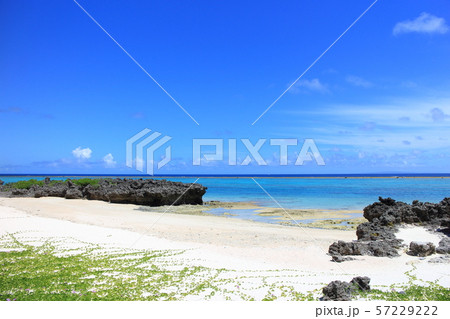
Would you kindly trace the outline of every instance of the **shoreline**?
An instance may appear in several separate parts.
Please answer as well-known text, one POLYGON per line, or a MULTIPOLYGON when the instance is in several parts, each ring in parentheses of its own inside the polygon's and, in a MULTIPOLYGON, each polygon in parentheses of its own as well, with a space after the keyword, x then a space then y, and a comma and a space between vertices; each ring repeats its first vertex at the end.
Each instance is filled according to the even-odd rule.
MULTIPOLYGON (((108 203, 102 201, 79 199, 67 199, 56 197, 34 198, 19 198, 0 198, 0 207, 8 207, 20 210, 37 217, 51 218, 78 223, 103 227, 117 228, 153 235, 161 236, 165 238, 184 241, 202 242, 203 235, 207 236, 215 232, 215 228, 222 228, 223 232, 233 238, 229 244, 240 246, 239 238, 246 237, 246 234, 239 234, 239 230, 247 230, 252 231, 260 228, 275 236, 280 236, 282 232, 297 236, 297 231, 300 227, 288 227, 284 225, 234 218, 229 218, 212 214, 198 214, 199 211, 211 209, 207 206, 195 205, 165 206, 151 207, 129 204, 108 203), (198 238, 189 234, 196 231, 196 227, 204 229, 207 225, 207 234, 199 232, 198 238), (178 227, 180 232, 173 231, 170 227, 178 227)), ((331 240, 340 233, 346 233, 349 239, 354 234, 349 230, 301 227, 309 232, 316 232, 330 235, 325 237, 331 240)), ((328 246, 324 244, 323 249, 327 250, 328 246)), ((294 237, 288 239, 294 241, 294 237)))
POLYGON ((251 201, 231 202, 209 201, 204 203, 205 212, 216 209, 220 209, 224 212, 222 216, 227 217, 234 217, 246 220, 249 218, 242 218, 238 215, 233 215, 234 210, 239 214, 239 210, 252 211, 254 215, 259 217, 260 221, 264 223, 292 226, 310 227, 317 228, 351 230, 355 230, 358 224, 367 221, 363 216, 362 210, 344 210, 338 209, 334 210, 326 209, 301 209, 283 208, 263 206, 251 201))
MULTIPOLYGON (((185 204, 174 206, 167 205, 157 206, 149 206, 134 204, 108 203, 112 205, 123 205, 132 207, 136 210, 153 213, 163 213, 187 215, 200 216, 208 216, 224 218, 230 218, 240 220, 266 224, 288 226, 322 229, 335 229, 348 231, 355 230, 357 225, 363 222, 367 221, 362 215, 362 210, 344 210, 338 209, 334 210, 326 209, 294 209, 290 208, 286 209, 274 207, 263 206, 251 201, 238 201, 232 202, 228 201, 224 202, 215 200, 207 201, 202 205, 195 205, 185 204), (251 212, 249 216, 245 217, 238 214, 241 211, 251 212), (216 210, 224 210, 217 214, 216 210)), ((0 201, 3 199, 35 199, 31 197, 23 197, 17 196, 13 197, 3 196, 0 195, 0 201)), ((68 201, 89 201, 98 202, 97 200, 79 199, 68 199, 68 201)), ((61 198, 48 196, 42 198, 61 198)))
MULTIPOLYGON (((149 177, 144 179, 140 176, 133 178, 109 178, 98 175, 79 179, 82 175, 71 179, 66 176, 51 180, 48 176, 42 181, 43 175, 35 179, 19 178, 11 178, 0 186, 0 190, 15 196, 25 195, 31 197, 61 196, 69 199, 88 198, 120 203, 131 203, 148 206, 171 205, 186 187, 189 191, 175 206, 181 204, 200 204, 206 201, 210 203, 222 201, 221 205, 233 203, 234 207, 227 207, 227 209, 240 209, 239 205, 255 204, 247 209, 253 209, 261 217, 272 217, 265 220, 272 223, 275 218, 289 225, 292 221, 285 217, 284 209, 280 210, 275 202, 271 201, 258 189, 254 189, 250 177, 242 176, 204 176, 203 185, 191 183, 192 179, 181 176, 172 179, 168 176, 149 177), (156 196, 154 189, 161 192, 165 184, 173 184, 170 201, 160 200, 170 197, 162 193, 156 196), (240 191, 234 195, 229 189, 236 183, 240 191), (199 188, 203 191, 193 191, 189 188, 199 188), (134 185, 139 184, 138 191, 134 185), (148 195, 142 197, 142 192, 148 195), (256 202, 246 202, 252 199, 256 202)), ((329 220, 328 224, 348 225, 350 220, 357 216, 368 204, 378 200, 372 195, 375 191, 385 197, 391 196, 397 200, 409 203, 417 199, 423 202, 438 202, 450 189, 447 177, 427 176, 391 176, 387 177, 383 176, 323 176, 319 177, 309 176, 266 176, 260 178, 278 180, 274 185, 273 191, 284 205, 286 210, 296 216, 296 222, 305 220, 302 214, 317 213, 324 211, 333 216, 323 216, 324 218, 340 219, 340 223, 329 220), (405 192, 407 188, 411 186, 411 191, 405 192), (423 187, 429 190, 423 194, 423 187), (404 182, 397 180, 405 177, 404 182), (347 178, 351 179, 344 183, 347 178)), ((321 221, 316 227, 328 226, 321 221)), ((228 212, 230 218, 236 215, 228 212)), ((317 219, 313 215, 311 219, 317 219)))

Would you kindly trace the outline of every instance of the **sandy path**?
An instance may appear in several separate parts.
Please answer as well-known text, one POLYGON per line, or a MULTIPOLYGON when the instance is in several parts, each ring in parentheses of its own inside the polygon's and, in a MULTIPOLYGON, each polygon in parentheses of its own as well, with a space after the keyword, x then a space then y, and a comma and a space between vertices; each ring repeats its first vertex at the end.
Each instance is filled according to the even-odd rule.
POLYGON ((0 235, 21 231, 31 232, 43 237, 71 237, 88 242, 103 243, 123 247, 158 249, 189 249, 182 257, 202 266, 240 270, 250 270, 287 269, 310 273, 302 281, 317 284, 337 279, 349 280, 356 275, 366 275, 372 278, 372 284, 383 285, 406 281, 405 272, 411 269, 411 262, 417 267, 416 274, 421 278, 427 280, 439 279, 442 285, 450 286, 449 264, 431 264, 424 260, 404 254, 398 258, 358 257, 358 260, 339 264, 333 263, 326 253, 329 245, 338 239, 349 241, 355 239, 354 231, 328 230, 282 226, 214 216, 200 216, 154 213, 137 210, 135 205, 112 204, 98 201, 76 200, 67 200, 60 198, 0 198, 0 235))

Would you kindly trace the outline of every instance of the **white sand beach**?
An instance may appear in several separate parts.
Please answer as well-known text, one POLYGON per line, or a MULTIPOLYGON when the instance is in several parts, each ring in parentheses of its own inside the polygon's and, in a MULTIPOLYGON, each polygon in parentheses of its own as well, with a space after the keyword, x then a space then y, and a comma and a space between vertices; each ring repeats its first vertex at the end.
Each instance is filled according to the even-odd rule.
MULTIPOLYGON (((38 246, 51 237, 72 246, 74 238, 79 245, 90 243, 127 249, 174 250, 186 250, 183 254, 171 256, 177 263, 189 266, 196 265, 218 269, 224 268, 230 271, 227 275, 241 278, 242 286, 249 288, 258 286, 261 278, 270 282, 282 282, 293 286, 300 291, 308 291, 320 288, 332 280, 349 280, 356 276, 367 276, 371 278, 371 285, 383 289, 394 283, 406 283, 408 279, 404 272, 411 271, 420 279, 437 281, 443 286, 450 287, 450 273, 448 264, 428 263, 431 257, 421 258, 410 256, 403 253, 397 258, 388 258, 357 256, 355 261, 350 261, 339 264, 332 262, 330 257, 326 253, 330 244, 338 240, 350 241, 356 239, 354 231, 305 228, 260 223, 223 217, 171 214, 169 209, 165 214, 137 210, 138 206, 83 200, 71 200, 50 198, 0 198, 0 236, 13 233, 18 240, 27 240, 38 246), (253 279, 243 280, 250 271, 253 279)), ((407 239, 413 236, 422 236, 421 230, 405 230, 400 234, 407 239)), ((258 298, 258 290, 250 290, 258 298)))

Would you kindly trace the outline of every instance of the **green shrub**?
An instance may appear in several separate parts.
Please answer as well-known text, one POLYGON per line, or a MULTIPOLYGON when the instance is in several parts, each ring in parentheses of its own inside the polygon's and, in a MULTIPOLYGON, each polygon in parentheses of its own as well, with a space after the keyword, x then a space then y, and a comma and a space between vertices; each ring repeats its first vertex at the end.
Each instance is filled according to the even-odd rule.
POLYGON ((45 183, 43 181, 39 181, 35 179, 29 179, 31 180, 24 181, 20 181, 13 183, 12 183, 9 185, 13 188, 22 189, 29 189, 31 186, 36 185, 41 186, 45 183))
POLYGON ((88 185, 94 186, 98 186, 99 182, 99 180, 97 179, 84 178, 80 179, 76 179, 71 181, 76 185, 84 187, 88 185))

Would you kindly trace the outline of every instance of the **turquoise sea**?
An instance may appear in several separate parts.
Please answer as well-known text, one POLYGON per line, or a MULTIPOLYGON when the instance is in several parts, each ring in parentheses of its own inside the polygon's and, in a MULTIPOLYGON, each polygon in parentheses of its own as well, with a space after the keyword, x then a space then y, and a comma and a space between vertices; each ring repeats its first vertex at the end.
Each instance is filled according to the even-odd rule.
MULTIPOLYGON (((389 197, 409 203, 416 199, 422 201, 437 202, 446 197, 450 197, 450 177, 382 177, 378 176, 364 177, 333 177, 255 177, 256 181, 275 199, 285 208, 314 208, 331 210, 350 209, 361 209, 377 200, 378 196, 389 197)), ((203 200, 236 201, 252 201, 262 206, 277 207, 276 203, 249 177, 201 177, 197 182, 209 188, 203 200)), ((4 182, 14 182, 20 180, 27 180, 31 178, 42 179, 46 176, 0 176, 4 182)), ((197 177, 165 177, 165 179, 190 183, 195 181, 197 177)), ((52 176, 51 179, 83 178, 88 176, 52 176)), ((128 178, 143 178, 141 177, 126 177, 128 178)))

